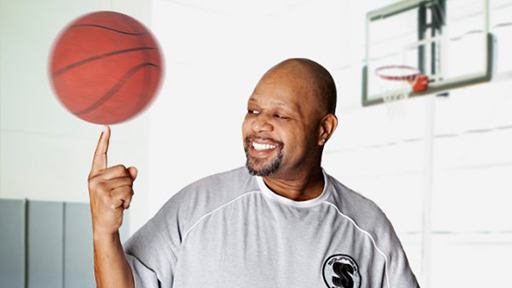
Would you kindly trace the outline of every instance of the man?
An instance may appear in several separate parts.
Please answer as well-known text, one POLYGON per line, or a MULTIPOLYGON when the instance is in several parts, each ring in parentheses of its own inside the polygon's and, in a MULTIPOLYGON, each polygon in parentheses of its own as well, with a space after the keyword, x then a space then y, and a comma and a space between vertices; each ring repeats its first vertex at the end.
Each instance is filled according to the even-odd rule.
POLYGON ((154 217, 132 236, 123 249, 119 239, 118 230, 122 221, 123 210, 128 208, 133 194, 132 185, 138 171, 133 167, 116 166, 107 168, 106 156, 110 131, 108 127, 99 139, 89 180, 94 237, 96 279, 99 287, 255 287, 395 287, 419 287, 389 220, 374 203, 347 188, 323 171, 321 164, 323 147, 336 129, 336 90, 333 79, 327 70, 315 62, 305 59, 289 59, 273 67, 262 77, 248 101, 247 113, 242 126, 244 148, 247 156, 246 167, 207 177, 188 186, 171 198, 154 217))

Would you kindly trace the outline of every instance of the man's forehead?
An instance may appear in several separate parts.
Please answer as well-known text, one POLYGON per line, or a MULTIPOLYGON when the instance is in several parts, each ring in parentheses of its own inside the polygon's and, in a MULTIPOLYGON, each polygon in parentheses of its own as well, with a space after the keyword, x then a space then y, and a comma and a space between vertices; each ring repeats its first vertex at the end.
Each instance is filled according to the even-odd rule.
POLYGON ((297 81, 299 80, 284 73, 268 73, 258 83, 253 92, 251 98, 263 101, 271 101, 285 105, 291 103, 298 101, 303 101, 304 96, 307 92, 308 87, 305 85, 304 81, 297 81))
POLYGON ((253 104, 265 106, 269 106, 283 108, 291 110, 301 111, 302 110, 300 106, 300 100, 298 99, 299 95, 297 95, 294 97, 280 98, 273 95, 258 93, 253 93, 250 97, 248 101, 249 104, 253 104))
POLYGON ((318 94, 315 83, 315 75, 311 70, 302 63, 295 61, 286 61, 268 70, 260 80, 256 86, 249 100, 249 104, 253 103, 261 106, 268 105, 274 107, 285 108, 297 111, 302 114, 311 109, 315 110, 319 103, 318 94))

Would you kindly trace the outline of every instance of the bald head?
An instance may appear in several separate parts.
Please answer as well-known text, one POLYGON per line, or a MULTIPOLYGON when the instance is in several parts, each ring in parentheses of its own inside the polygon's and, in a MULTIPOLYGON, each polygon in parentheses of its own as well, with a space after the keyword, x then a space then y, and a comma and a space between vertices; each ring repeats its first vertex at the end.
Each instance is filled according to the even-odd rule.
POLYGON ((289 76, 301 81, 306 88, 311 91, 317 99, 317 102, 321 111, 325 114, 330 113, 335 114, 337 99, 337 93, 334 81, 330 73, 321 65, 314 61, 304 58, 292 58, 283 61, 271 68, 264 76, 264 78, 277 72, 281 72, 285 71, 289 76))

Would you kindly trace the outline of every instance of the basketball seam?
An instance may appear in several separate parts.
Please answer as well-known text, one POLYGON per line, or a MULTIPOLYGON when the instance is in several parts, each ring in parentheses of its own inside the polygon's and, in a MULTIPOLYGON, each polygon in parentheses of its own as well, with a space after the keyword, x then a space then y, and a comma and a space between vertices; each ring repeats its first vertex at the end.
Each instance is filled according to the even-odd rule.
POLYGON ((98 55, 81 60, 67 65, 62 68, 58 69, 54 72, 53 73, 53 77, 57 77, 66 72, 81 65, 94 61, 116 55, 127 53, 138 51, 149 50, 156 50, 159 48, 153 47, 135 47, 137 48, 133 48, 118 50, 113 51, 98 55))
POLYGON ((71 28, 75 28, 88 27, 98 28, 107 30, 118 33, 127 35, 136 36, 145 35, 149 33, 145 32, 129 32, 123 31, 105 26, 97 24, 77 24, 72 26, 71 27, 71 28))

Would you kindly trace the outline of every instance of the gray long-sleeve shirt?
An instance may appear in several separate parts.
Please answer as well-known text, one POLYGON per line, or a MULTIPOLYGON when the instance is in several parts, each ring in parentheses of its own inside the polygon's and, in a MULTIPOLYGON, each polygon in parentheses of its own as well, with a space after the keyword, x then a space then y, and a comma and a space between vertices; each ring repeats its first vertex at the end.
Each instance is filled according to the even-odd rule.
POLYGON ((171 287, 175 288, 194 287, 250 288, 273 287, 383 287, 387 288, 418 287, 400 243, 390 223, 382 211, 371 201, 352 191, 324 172, 325 185, 322 194, 314 199, 306 201, 294 201, 276 194, 265 185, 262 178, 250 175, 244 167, 202 179, 188 186, 171 198, 156 215, 129 239, 125 245, 126 254, 134 275, 136 287, 171 287))

